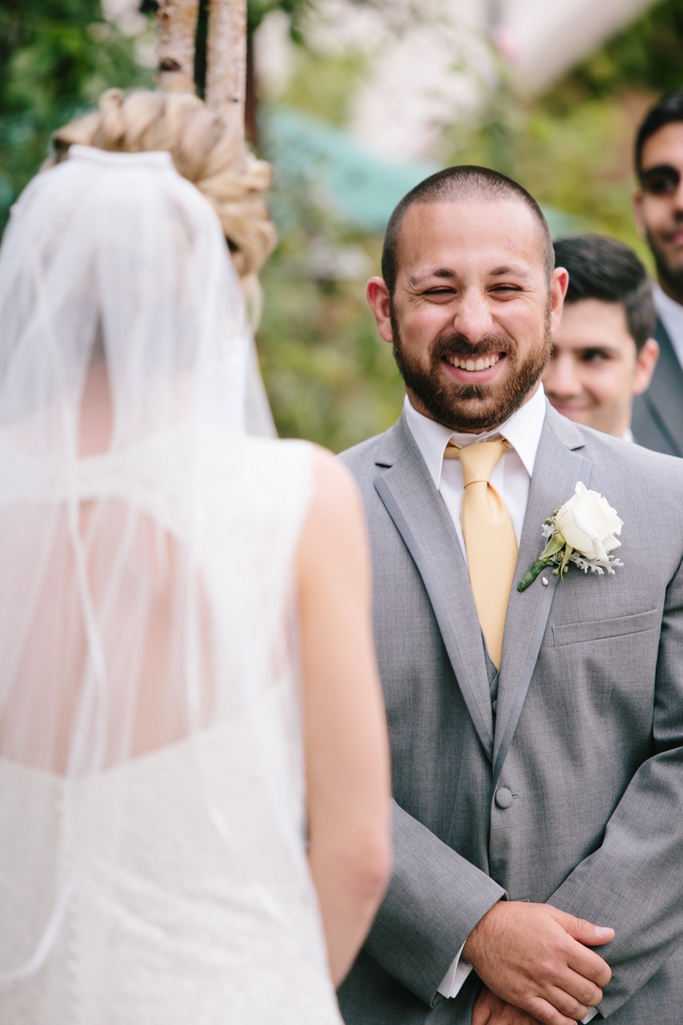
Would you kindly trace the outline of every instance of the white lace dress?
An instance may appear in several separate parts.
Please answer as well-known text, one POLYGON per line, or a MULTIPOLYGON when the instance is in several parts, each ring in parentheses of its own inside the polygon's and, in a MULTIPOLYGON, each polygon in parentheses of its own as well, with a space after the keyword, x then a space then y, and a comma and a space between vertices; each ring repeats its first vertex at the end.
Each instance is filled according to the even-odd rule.
MULTIPOLYGON (((196 553, 211 613, 210 647, 217 683, 210 723, 192 736, 106 768, 95 777, 71 786, 71 829, 64 830, 64 779, 38 767, 0 758, 0 798, 4 839, 0 851, 0 875, 7 901, 0 911, 0 961, 4 967, 30 957, 57 898, 67 905, 38 969, 0 987, 0 1023, 13 1025, 341 1025, 328 969, 317 905, 306 866, 304 795, 296 674, 290 656, 264 639, 276 637, 287 620, 294 554, 311 493, 311 447, 304 444, 245 439, 234 445, 213 437, 203 443, 203 470, 210 469, 196 553), (59 858, 61 867, 77 866, 65 888, 54 868, 59 858), (256 704, 239 697, 248 673, 256 704)), ((129 454, 126 480, 118 479, 115 456, 83 460, 79 468, 81 499, 125 498, 183 544, 189 528, 182 520, 182 479, 174 495, 164 458, 182 464, 184 440, 171 446, 154 442, 140 447, 132 498, 129 454)))

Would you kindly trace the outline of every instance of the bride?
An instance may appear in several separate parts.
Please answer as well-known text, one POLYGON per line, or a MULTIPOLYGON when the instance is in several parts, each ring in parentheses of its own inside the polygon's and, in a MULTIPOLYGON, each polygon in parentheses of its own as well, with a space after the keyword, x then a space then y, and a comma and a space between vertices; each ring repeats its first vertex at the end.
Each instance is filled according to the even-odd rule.
POLYGON ((0 1022, 9 1025, 340 1025, 334 991, 357 953, 385 887, 388 870, 388 760, 384 718, 371 644, 368 558, 359 500, 344 468, 308 443, 272 440, 238 280, 216 212, 164 152, 106 152, 74 143, 61 163, 33 179, 13 211, 0 255, 0 865, 0 1022))

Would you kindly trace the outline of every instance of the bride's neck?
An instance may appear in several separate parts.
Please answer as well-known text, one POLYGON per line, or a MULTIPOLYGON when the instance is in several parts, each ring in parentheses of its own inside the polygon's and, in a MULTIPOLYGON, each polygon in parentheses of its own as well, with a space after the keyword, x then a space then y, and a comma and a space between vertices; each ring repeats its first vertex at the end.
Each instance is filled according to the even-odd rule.
POLYGON ((81 402, 79 433, 79 456, 84 457, 100 454, 109 450, 113 429, 113 407, 106 361, 102 359, 96 359, 91 362, 87 374, 81 402))

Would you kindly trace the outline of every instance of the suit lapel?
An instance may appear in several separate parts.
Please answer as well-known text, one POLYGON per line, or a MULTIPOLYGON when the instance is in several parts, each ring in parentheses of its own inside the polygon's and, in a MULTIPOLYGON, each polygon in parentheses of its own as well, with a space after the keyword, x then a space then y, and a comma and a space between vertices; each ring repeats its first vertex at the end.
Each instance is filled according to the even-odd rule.
POLYGON ((483 748, 490 760, 493 749, 493 718, 480 627, 469 583, 469 578, 452 522, 407 425, 402 416, 395 428, 388 432, 376 460, 381 471, 375 481, 375 488, 415 562, 430 600, 455 675, 483 748))
POLYGON ((569 422, 548 407, 532 477, 514 581, 507 613, 499 685, 494 751, 494 787, 499 776, 520 716, 545 630, 558 578, 549 569, 523 593, 517 592, 517 584, 541 553, 543 545, 541 530, 544 520, 572 496, 578 480, 588 485, 591 464, 582 454, 584 443, 580 432, 569 422), (549 582, 543 585, 543 577, 549 582))
POLYGON ((683 393, 683 372, 667 331, 662 322, 658 318, 655 336, 660 348, 659 358, 651 384, 642 398, 651 416, 670 445, 673 452, 679 456, 683 456, 683 404, 681 400, 683 393))

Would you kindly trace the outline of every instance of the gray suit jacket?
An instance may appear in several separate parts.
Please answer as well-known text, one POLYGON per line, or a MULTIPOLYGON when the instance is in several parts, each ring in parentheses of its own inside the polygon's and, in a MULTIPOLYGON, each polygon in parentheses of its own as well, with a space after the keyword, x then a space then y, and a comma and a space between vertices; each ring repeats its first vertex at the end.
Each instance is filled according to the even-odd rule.
POLYGON ((658 319, 654 336, 660 345, 660 355, 650 386, 644 394, 633 399, 632 430, 637 443, 652 450, 683 458, 683 372, 664 324, 658 319))
POLYGON ((458 997, 446 1000, 436 993, 438 985, 473 926, 505 892, 511 899, 544 902, 617 930, 614 942, 602 949, 614 972, 600 1011, 617 1025, 679 1025, 683 1010, 683 463, 577 426, 548 408, 531 485, 515 580, 519 580, 542 551, 542 521, 572 495, 578 479, 605 495, 624 520, 620 567, 614 575, 584 574, 572 565, 562 583, 549 570, 521 595, 513 587, 507 615, 495 723, 492 711, 481 633, 464 563, 453 525, 403 417, 391 430, 341 455, 361 485, 371 537, 375 583, 375 637, 388 714, 393 760, 395 865, 391 886, 363 950, 339 995, 347 1025, 468 1025, 479 982, 473 972, 458 997))

